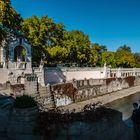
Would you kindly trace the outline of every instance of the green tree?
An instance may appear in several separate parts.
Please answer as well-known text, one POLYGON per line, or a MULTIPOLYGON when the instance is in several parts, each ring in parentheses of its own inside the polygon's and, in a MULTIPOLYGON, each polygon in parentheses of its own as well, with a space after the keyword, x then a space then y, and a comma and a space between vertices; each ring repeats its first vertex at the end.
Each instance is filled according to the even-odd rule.
POLYGON ((131 47, 130 47, 126 45, 122 45, 124 46, 120 46, 117 50, 117 51, 121 51, 122 50, 127 51, 131 53, 131 47))
POLYGON ((64 46, 67 50, 68 55, 67 60, 67 62, 74 63, 78 63, 76 64, 82 65, 89 62, 90 58, 90 41, 88 36, 81 31, 77 30, 74 30, 70 31, 65 31, 64 34, 63 48, 64 46))
POLYGON ((67 52, 66 48, 63 48, 59 46, 54 46, 56 47, 49 47, 47 48, 48 56, 50 57, 46 57, 46 62, 58 64, 60 63, 64 63, 64 59, 65 60, 67 56, 67 52))
POLYGON ((40 18, 36 17, 38 16, 35 16, 28 18, 23 21, 22 26, 22 31, 32 45, 33 55, 33 61, 37 61, 39 63, 41 59, 46 59, 47 55, 48 55, 47 48, 51 47, 60 46, 62 45, 63 38, 63 34, 64 26, 62 24, 58 24, 53 21, 52 19, 47 16, 44 16, 40 18))
POLYGON ((135 59, 133 54, 128 50, 122 49, 118 49, 115 54, 116 64, 118 67, 134 67, 135 65, 135 59))
POLYGON ((140 68, 140 53, 134 53, 134 56, 137 69, 138 68, 140 68))
POLYGON ((116 67, 115 53, 116 52, 106 51, 102 53, 102 65, 106 63, 106 64, 111 66, 112 67, 116 67))
POLYGON ((99 54, 97 50, 92 46, 90 50, 90 64, 93 64, 91 65, 96 66, 98 62, 98 60, 99 54))
POLYGON ((93 43, 95 44, 91 44, 91 54, 90 59, 91 57, 90 62, 96 66, 97 64, 97 66, 101 66, 102 62, 102 53, 106 51, 107 51, 107 50, 106 46, 102 45, 97 44, 99 43, 93 43))
POLYGON ((11 5, 10 1, 8 0, 0 0, 0 42, 1 44, 3 39, 5 39, 8 43, 8 39, 11 38, 9 37, 15 34, 16 32, 17 34, 17 30, 19 30, 21 28, 20 23, 22 22, 22 18, 20 16, 11 5))

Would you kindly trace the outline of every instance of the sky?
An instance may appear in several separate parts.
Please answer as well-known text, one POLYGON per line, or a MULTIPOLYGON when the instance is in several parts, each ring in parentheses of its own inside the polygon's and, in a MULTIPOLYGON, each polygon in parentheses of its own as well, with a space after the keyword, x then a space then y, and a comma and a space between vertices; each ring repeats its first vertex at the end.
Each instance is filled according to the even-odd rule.
POLYGON ((96 43, 107 46, 108 50, 113 51, 114 51, 119 47, 125 44, 131 47, 132 51, 135 52, 140 52, 140 0, 11 0, 12 5, 16 10, 19 14, 20 13, 23 18, 27 18, 31 16, 36 15, 40 17, 46 15, 47 15, 55 21, 55 22, 64 24, 66 29, 68 30, 72 30, 77 29, 82 31, 89 36, 91 42, 96 43))

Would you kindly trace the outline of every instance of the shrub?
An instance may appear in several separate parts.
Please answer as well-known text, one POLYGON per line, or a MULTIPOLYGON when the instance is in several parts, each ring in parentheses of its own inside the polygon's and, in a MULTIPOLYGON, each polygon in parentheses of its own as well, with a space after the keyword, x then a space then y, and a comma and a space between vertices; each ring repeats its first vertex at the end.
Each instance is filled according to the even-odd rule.
POLYGON ((37 106, 37 104, 35 100, 30 96, 26 95, 21 95, 23 96, 16 97, 14 104, 14 107, 17 108, 28 108, 37 106))

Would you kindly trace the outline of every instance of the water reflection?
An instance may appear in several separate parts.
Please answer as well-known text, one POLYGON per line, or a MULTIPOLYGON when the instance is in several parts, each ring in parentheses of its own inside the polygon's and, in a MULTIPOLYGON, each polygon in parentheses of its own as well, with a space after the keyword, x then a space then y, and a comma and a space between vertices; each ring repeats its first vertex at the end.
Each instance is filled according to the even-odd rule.
POLYGON ((133 95, 131 95, 127 97, 113 101, 113 102, 106 104, 106 106, 119 111, 123 113, 123 120, 125 121, 129 121, 129 119, 132 113, 133 108, 132 104, 135 102, 138 102, 140 99, 140 92, 137 93, 133 95))

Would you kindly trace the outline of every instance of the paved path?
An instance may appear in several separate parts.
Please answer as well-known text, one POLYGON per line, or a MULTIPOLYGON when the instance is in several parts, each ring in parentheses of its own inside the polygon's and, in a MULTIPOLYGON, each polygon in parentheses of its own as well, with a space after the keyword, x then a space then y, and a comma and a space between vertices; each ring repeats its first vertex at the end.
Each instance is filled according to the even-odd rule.
POLYGON ((0 97, 3 96, 9 96, 10 94, 10 90, 0 90, 0 97))
POLYGON ((134 94, 138 92, 140 92, 140 85, 138 86, 133 87, 126 89, 125 89, 118 91, 114 92, 104 95, 97 97, 84 101, 75 103, 62 107, 60 108, 65 109, 70 109, 68 110, 76 109, 76 111, 79 111, 87 104, 101 102, 103 104, 105 104, 121 98, 126 97, 130 95, 134 94))

